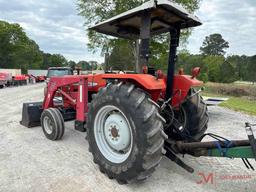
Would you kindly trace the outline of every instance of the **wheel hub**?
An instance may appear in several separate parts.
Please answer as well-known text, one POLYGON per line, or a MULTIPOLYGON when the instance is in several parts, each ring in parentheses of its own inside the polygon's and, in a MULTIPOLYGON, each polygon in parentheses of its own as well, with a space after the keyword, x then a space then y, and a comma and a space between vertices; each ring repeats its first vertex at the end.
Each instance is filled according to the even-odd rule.
POLYGON ((111 131, 112 137, 114 137, 115 138, 119 136, 118 134, 119 130, 115 128, 117 127, 115 126, 111 126, 111 131))
POLYGON ((51 134, 53 130, 53 123, 49 117, 45 117, 43 120, 43 125, 44 123, 45 130, 47 134, 51 134))
POLYGON ((125 119, 121 114, 115 113, 110 115, 108 115, 110 116, 106 119, 104 128, 105 136, 107 142, 110 146, 112 148, 115 150, 119 151, 123 151, 129 146, 130 142, 130 130, 128 125, 125 119))
POLYGON ((132 130, 128 120, 126 116, 118 107, 111 105, 106 105, 101 108, 97 113, 95 117, 94 124, 94 135, 97 146, 104 157, 110 161, 114 163, 121 163, 125 161, 129 156, 132 150, 133 140, 132 130))

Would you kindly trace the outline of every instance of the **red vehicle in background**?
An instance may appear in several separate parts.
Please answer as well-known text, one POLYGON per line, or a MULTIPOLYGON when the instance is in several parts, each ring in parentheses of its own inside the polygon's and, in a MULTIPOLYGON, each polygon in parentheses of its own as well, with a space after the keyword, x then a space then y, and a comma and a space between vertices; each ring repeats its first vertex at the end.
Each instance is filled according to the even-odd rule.
POLYGON ((13 85, 15 86, 22 85, 26 85, 27 83, 27 79, 29 78, 25 75, 17 75, 13 77, 13 85))
POLYGON ((9 86, 11 84, 12 80, 12 74, 7 72, 0 72, 0 87, 1 89, 5 87, 3 86, 9 86))
POLYGON ((4 88, 5 86, 7 87, 11 86, 15 86, 26 85, 28 80, 28 77, 25 75, 18 75, 12 76, 12 73, 6 72, 0 72, 0 89, 4 88))

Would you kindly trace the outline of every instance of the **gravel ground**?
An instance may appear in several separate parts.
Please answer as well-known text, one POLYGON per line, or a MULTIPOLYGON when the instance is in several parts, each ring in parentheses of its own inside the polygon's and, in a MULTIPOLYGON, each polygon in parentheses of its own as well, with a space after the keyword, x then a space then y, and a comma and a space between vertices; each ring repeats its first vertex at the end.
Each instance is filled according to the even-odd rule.
MULTIPOLYGON (((22 102, 37 101, 42 100, 44 84, 39 84, 22 87, 0 89, 0 191, 16 191, 21 192, 33 191, 37 192, 52 191, 111 191, 126 192, 130 191, 134 192, 139 191, 198 191, 256 191, 256 173, 247 169, 240 159, 210 158, 204 157, 196 158, 186 155, 183 160, 196 170, 192 175, 188 173, 166 158, 163 158, 161 164, 153 175, 143 183, 132 184, 128 185, 120 185, 114 180, 109 179, 99 171, 97 166, 92 162, 92 156, 88 151, 88 144, 85 140, 85 133, 78 132, 73 129, 73 122, 67 122, 65 135, 62 140, 54 142, 46 139, 40 127, 30 129, 23 127, 18 123, 21 119, 22 102), (209 175, 209 182, 206 183, 202 175, 204 175, 206 180, 209 175)), ((244 121, 256 122, 256 117, 243 114, 219 107, 209 107, 210 117, 209 127, 208 131, 234 139, 245 139, 247 138, 244 128, 244 121)), ((255 161, 251 160, 252 164, 256 166, 255 161)))

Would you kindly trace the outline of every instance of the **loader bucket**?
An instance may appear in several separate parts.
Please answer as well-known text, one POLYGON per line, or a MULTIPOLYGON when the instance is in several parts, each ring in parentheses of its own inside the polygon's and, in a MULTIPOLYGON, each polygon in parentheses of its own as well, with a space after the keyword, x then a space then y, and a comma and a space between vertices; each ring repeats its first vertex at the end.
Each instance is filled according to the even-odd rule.
POLYGON ((34 102, 32 103, 23 103, 22 117, 22 121, 21 119, 20 124, 24 126, 29 128, 39 126, 40 124, 40 119, 42 111, 43 111, 42 106, 42 102, 34 102))

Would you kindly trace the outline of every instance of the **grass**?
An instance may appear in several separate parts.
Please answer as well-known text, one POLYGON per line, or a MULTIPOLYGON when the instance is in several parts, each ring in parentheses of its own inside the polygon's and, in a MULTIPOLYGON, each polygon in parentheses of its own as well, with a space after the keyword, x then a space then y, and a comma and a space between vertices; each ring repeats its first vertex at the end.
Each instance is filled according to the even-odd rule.
POLYGON ((230 99, 220 104, 220 106, 224 107, 237 111, 244 112, 251 115, 256 115, 256 100, 254 99, 249 99, 245 97, 236 97, 227 95, 211 93, 210 93, 206 91, 208 90, 204 91, 202 95, 204 96, 211 97, 227 97, 230 99))
POLYGON ((230 99, 220 104, 220 106, 226 107, 237 111, 241 111, 252 115, 256 115, 256 101, 252 101, 247 99, 236 97, 231 97, 230 99))

